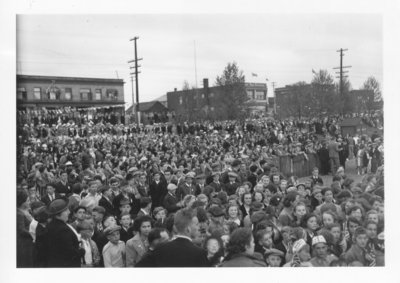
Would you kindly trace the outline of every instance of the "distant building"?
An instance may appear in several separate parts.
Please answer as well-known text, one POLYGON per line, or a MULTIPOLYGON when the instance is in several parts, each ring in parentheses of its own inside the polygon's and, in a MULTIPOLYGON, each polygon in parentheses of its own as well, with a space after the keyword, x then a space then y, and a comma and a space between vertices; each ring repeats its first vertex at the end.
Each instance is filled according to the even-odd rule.
MULTIPOLYGON (((168 111, 168 108, 164 106, 164 104, 159 101, 152 101, 148 102, 139 103, 139 111, 141 115, 140 122, 146 125, 149 124, 160 123, 169 122, 172 116, 168 111)), ((131 116, 131 122, 134 122, 135 117, 134 116, 135 111, 133 107, 136 107, 136 105, 129 107, 126 111, 126 116, 131 116)))
MULTIPOLYGON (((275 89, 277 115, 280 117, 285 117, 292 116, 296 117, 303 116, 311 116, 320 114, 327 111, 325 100, 321 98, 323 94, 335 94, 335 86, 333 85, 297 84, 287 85, 283 87, 275 89)), ((337 101, 338 98, 331 98, 337 101)))
POLYGON ((301 92, 305 98, 304 100, 308 100, 309 96, 311 98, 312 88, 310 84, 306 84, 304 85, 295 87, 294 85, 286 85, 285 87, 275 88, 276 104, 276 109, 278 117, 298 116, 304 113, 304 106, 299 104, 295 102, 297 93, 300 87, 301 92))
POLYGON ((153 100, 153 101, 157 101, 164 105, 167 109, 168 108, 167 95, 165 95, 167 94, 163 95, 153 100))
POLYGON ((87 78, 77 77, 42 76, 31 75, 17 75, 17 106, 18 110, 28 111, 27 112, 40 108, 45 108, 48 110, 58 109, 62 107, 87 108, 103 108, 107 111, 106 107, 113 107, 112 111, 116 111, 122 114, 124 111, 124 81, 121 79, 87 78))
MULTIPOLYGON (((184 90, 175 90, 167 93, 168 110, 173 113, 177 120, 182 121, 196 121, 207 118, 216 119, 224 119, 224 113, 220 112, 221 104, 219 97, 223 94, 223 87, 219 86, 213 87, 209 87, 208 79, 203 79, 203 88, 184 90)), ((245 103, 248 107, 250 114, 265 114, 266 112, 268 102, 267 97, 267 85, 263 83, 245 83, 245 89, 249 100, 245 103)))

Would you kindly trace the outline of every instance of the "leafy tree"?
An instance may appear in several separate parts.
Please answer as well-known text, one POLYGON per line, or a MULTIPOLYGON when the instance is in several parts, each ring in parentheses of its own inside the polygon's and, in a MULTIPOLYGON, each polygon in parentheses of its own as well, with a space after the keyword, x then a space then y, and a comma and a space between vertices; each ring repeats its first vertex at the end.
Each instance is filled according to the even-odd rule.
POLYGON ((333 85, 334 81, 333 77, 329 74, 327 70, 319 70, 319 72, 313 72, 314 74, 314 76, 311 82, 311 84, 320 85, 333 85))
POLYGON ((219 96, 219 108, 226 114, 226 118, 231 119, 235 119, 242 118, 246 115, 247 109, 245 103, 248 99, 245 88, 245 77, 242 70, 240 70, 236 62, 232 62, 227 65, 224 70, 221 76, 217 76, 216 80, 215 85, 221 87, 221 94, 223 94, 219 96))
POLYGON ((337 102, 337 96, 335 95, 334 80, 331 74, 329 74, 327 70, 320 70, 317 72, 313 72, 314 76, 311 82, 312 88, 312 93, 311 98, 309 103, 310 108, 317 112, 314 114, 325 112, 329 113, 336 112, 337 102))
POLYGON ((371 76, 369 77, 368 77, 361 88, 361 89, 368 90, 372 90, 374 94, 374 101, 380 101, 382 100, 382 96, 380 86, 380 84, 375 77, 371 76))

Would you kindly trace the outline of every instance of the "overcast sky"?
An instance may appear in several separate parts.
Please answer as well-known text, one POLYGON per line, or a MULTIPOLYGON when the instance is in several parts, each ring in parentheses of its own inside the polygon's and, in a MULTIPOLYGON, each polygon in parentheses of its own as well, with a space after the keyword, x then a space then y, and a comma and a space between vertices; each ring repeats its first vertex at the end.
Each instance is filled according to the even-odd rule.
POLYGON ((140 102, 153 100, 176 88, 181 89, 185 79, 191 85, 195 86, 195 44, 197 59, 197 86, 202 87, 202 78, 209 78, 210 85, 214 84, 216 76, 221 74, 228 62, 236 61, 244 73, 248 82, 267 82, 270 89, 272 80, 279 87, 302 81, 310 82, 312 78, 312 70, 326 69, 335 76, 333 68, 339 66, 339 54, 337 50, 341 48, 349 48, 344 57, 344 65, 351 65, 348 75, 354 89, 358 89, 369 76, 375 76, 382 84, 382 17, 378 15, 358 14, 330 14, 216 14, 128 15, 19 15, 17 19, 17 68, 19 74, 111 78, 121 77, 125 82, 125 101, 131 104, 131 85, 128 61, 134 58, 134 44, 128 40, 138 35, 138 57, 142 57, 139 79, 140 102), (258 77, 253 77, 251 73, 256 73, 258 77))

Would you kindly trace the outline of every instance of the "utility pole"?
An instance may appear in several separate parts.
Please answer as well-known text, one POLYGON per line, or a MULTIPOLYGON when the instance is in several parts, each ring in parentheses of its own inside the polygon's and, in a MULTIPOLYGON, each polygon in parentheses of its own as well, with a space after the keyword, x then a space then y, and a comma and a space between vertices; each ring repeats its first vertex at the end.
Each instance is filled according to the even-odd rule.
MULTIPOLYGON (((332 69, 340 69, 340 71, 335 73, 339 74, 339 77, 335 77, 340 79, 339 86, 340 99, 342 100, 343 103, 345 96, 344 98, 343 83, 343 79, 349 77, 342 74, 347 73, 349 72, 347 71, 343 71, 343 69, 347 68, 351 68, 351 66, 343 66, 343 61, 344 51, 348 51, 348 49, 344 49, 342 47, 339 51, 338 49, 337 52, 340 52, 340 67, 336 67, 332 69)), ((345 107, 342 107, 342 114, 344 109, 343 108, 345 107)))
POLYGON ((275 86, 276 82, 272 82, 273 91, 274 97, 274 115, 278 114, 277 113, 276 110, 277 112, 276 107, 276 101, 275 86))
POLYGON ((134 98, 134 79, 133 75, 130 76, 131 80, 132 94, 132 114, 136 115, 135 107, 134 98))
MULTIPOLYGON (((135 72, 131 72, 130 75, 135 75, 136 89, 136 106, 137 122, 138 128, 140 123, 140 118, 139 99, 139 92, 138 79, 138 75, 140 72, 138 70, 138 68, 142 66, 138 65, 138 61, 144 59, 142 58, 137 59, 137 39, 139 39, 139 37, 135 37, 131 39, 130 40, 130 41, 134 41, 135 52, 135 59, 133 60, 128 61, 128 63, 135 63, 135 65, 130 67, 130 69, 135 69, 135 72)), ((134 97, 132 97, 132 102, 134 101, 133 99, 134 97)), ((133 92, 132 91, 132 96, 133 96, 133 92)))

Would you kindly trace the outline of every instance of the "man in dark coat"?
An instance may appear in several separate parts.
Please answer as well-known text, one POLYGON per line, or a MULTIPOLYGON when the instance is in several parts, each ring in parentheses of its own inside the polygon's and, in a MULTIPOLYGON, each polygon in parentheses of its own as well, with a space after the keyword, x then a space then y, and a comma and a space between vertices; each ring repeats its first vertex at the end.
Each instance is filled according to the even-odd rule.
POLYGON ((195 185, 193 184, 193 180, 195 176, 194 172, 190 172, 186 174, 184 182, 178 186, 178 188, 176 192, 176 196, 178 200, 183 200, 186 195, 195 195, 196 189, 195 185))
POLYGON ((195 195, 197 196, 203 192, 205 185, 205 175, 203 174, 198 174, 200 175, 196 176, 195 195))
POLYGON ((323 143, 321 148, 319 150, 318 148, 317 154, 320 161, 320 165, 321 173, 322 175, 326 175, 329 174, 330 167, 329 160, 329 152, 327 148, 325 143, 323 143))
POLYGON ((44 195, 41 199, 41 200, 46 206, 52 201, 55 199, 61 198, 59 194, 55 192, 55 185, 51 183, 50 183, 46 185, 46 195, 44 195))
POLYGON ((209 186, 213 187, 215 192, 220 192, 222 189, 222 185, 219 180, 221 175, 220 172, 216 171, 212 172, 212 177, 213 179, 211 183, 209 183, 209 186))
POLYGON ((56 193, 61 194, 59 195, 63 197, 68 196, 72 193, 71 190, 71 186, 68 182, 68 173, 64 171, 63 170, 60 174, 60 181, 55 184, 56 193))
POLYGON ((199 227, 199 223, 195 212, 190 209, 182 209, 176 213, 174 220, 174 227, 176 231, 175 239, 156 248, 148 260, 148 265, 151 267, 208 267, 209 265, 206 252, 205 250, 195 245, 192 241, 200 236, 199 227))
POLYGON ((99 201, 99 206, 105 207, 104 208, 105 210, 107 215, 113 215, 118 216, 116 215, 115 214, 116 209, 114 206, 111 200, 112 192, 111 188, 107 185, 102 185, 99 189, 99 190, 102 194, 102 198, 99 201))
POLYGON ((166 181, 160 179, 160 175, 161 176, 159 172, 156 172, 153 174, 154 180, 150 185, 149 188, 150 195, 152 202, 152 210, 156 207, 162 206, 162 202, 164 198, 167 193, 167 185, 166 181))
POLYGON ((232 171, 228 173, 229 181, 228 183, 224 184, 223 189, 228 195, 229 196, 235 194, 238 187, 239 187, 239 183, 236 182, 238 175, 234 172, 232 171))
POLYGON ((86 251, 79 246, 78 236, 77 232, 70 226, 65 223, 67 223, 70 212, 68 208, 68 201, 61 199, 56 199, 49 204, 48 209, 48 214, 54 217, 47 227, 48 231, 48 252, 47 256, 48 262, 48 267, 81 267, 81 259, 85 252, 86 251))
POLYGON ((177 186, 174 184, 172 183, 167 186, 167 188, 168 192, 163 201, 163 205, 166 210, 170 213, 176 212, 178 210, 183 206, 182 201, 178 201, 178 200, 175 195, 176 189, 177 191, 177 186))

